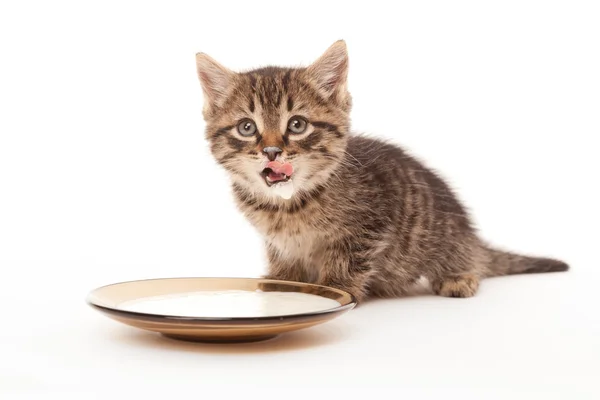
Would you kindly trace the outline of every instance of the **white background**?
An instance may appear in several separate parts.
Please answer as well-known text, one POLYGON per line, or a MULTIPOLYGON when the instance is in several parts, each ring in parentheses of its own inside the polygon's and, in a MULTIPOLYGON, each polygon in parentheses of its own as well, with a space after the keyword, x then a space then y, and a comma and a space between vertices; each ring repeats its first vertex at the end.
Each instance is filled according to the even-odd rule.
POLYGON ((0 7, 0 395, 2 399, 62 396, 85 399, 106 391, 127 391, 136 395, 166 391, 206 397, 209 386, 223 390, 215 398, 237 391, 269 397, 314 396, 342 397, 387 396, 391 398, 516 398, 598 399, 600 391, 593 383, 600 374, 599 258, 597 253, 600 195, 598 191, 600 115, 600 15, 597 1, 389 2, 199 2, 44 2, 6 1, 0 7), (350 88, 354 96, 353 127, 403 145, 444 175, 460 193, 487 239, 511 249, 561 258, 573 265, 569 273, 491 279, 484 282, 477 297, 467 300, 421 296, 369 303, 330 323, 263 344, 224 346, 182 344, 122 326, 96 313, 83 302, 88 291, 98 286, 131 279, 185 276, 259 276, 266 267, 260 239, 233 206, 226 176, 211 159, 203 137, 202 96, 195 72, 194 54, 202 50, 233 69, 246 69, 268 64, 307 64, 339 38, 346 39, 350 55, 350 88))

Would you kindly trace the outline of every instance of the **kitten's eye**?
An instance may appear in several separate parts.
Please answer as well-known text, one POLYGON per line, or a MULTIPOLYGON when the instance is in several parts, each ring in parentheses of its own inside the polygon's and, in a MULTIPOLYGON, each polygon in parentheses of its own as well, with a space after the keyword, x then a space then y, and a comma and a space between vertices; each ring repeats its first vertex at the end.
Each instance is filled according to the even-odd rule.
POLYGON ((248 137, 253 135, 256 133, 257 129, 256 125, 252 120, 248 119, 244 119, 238 124, 237 129, 240 135, 248 137))
POLYGON ((306 119, 303 118, 298 116, 295 116, 290 119, 288 123, 288 129, 291 133, 296 134, 300 134, 304 132, 307 128, 308 124, 306 120, 306 119))

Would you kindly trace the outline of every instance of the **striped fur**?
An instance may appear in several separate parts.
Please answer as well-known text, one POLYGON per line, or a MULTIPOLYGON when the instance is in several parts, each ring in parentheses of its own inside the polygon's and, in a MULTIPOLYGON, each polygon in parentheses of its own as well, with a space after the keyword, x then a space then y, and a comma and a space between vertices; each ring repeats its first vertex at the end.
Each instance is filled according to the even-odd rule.
POLYGON ((350 133, 351 98, 346 87, 348 62, 345 44, 341 41, 331 46, 315 63, 305 68, 286 68, 270 67, 239 73, 232 72, 204 54, 197 54, 198 73, 205 96, 204 116, 207 124, 206 135, 215 159, 230 173, 237 205, 264 238, 269 262, 269 278, 313 282, 345 289, 361 300, 368 296, 390 297, 403 295, 421 277, 428 278, 434 292, 442 296, 467 297, 475 295, 480 278, 517 273, 564 271, 569 268, 564 262, 550 259, 525 257, 491 249, 479 239, 467 213, 449 187, 435 173, 397 146, 350 133), (266 158, 261 149, 270 146, 283 148, 281 159, 294 165, 293 179, 295 192, 291 199, 285 200, 274 194, 261 175, 266 158), (299 115, 309 121, 309 129, 302 135, 291 134, 286 128, 289 118, 299 115), (237 122, 246 118, 254 120, 258 131, 253 137, 241 137, 236 130, 237 122))

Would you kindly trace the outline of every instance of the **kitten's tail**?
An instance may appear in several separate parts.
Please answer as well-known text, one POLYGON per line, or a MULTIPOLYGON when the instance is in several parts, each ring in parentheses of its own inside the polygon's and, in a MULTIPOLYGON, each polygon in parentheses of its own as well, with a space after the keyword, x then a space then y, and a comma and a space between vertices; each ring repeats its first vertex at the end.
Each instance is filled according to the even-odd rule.
POLYGON ((485 247, 486 265, 487 267, 486 276, 496 276, 518 274, 556 272, 566 271, 569 270, 569 265, 562 261, 550 258, 525 256, 485 247))

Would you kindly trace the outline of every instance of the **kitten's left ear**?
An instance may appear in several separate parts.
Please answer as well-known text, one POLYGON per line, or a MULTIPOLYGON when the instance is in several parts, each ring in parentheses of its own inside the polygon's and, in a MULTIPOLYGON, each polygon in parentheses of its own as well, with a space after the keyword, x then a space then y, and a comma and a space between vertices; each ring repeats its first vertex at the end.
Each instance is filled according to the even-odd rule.
POLYGON ((348 57, 346 44, 343 40, 339 40, 329 47, 320 58, 307 68, 307 71, 315 81, 318 89, 324 97, 328 98, 333 97, 343 101, 348 96, 347 89, 348 57))
POLYGON ((220 64, 205 53, 197 53, 196 57, 197 73, 205 96, 204 107, 204 112, 206 116, 210 115, 216 107, 221 106, 226 98, 230 87, 232 79, 235 73, 220 64))

